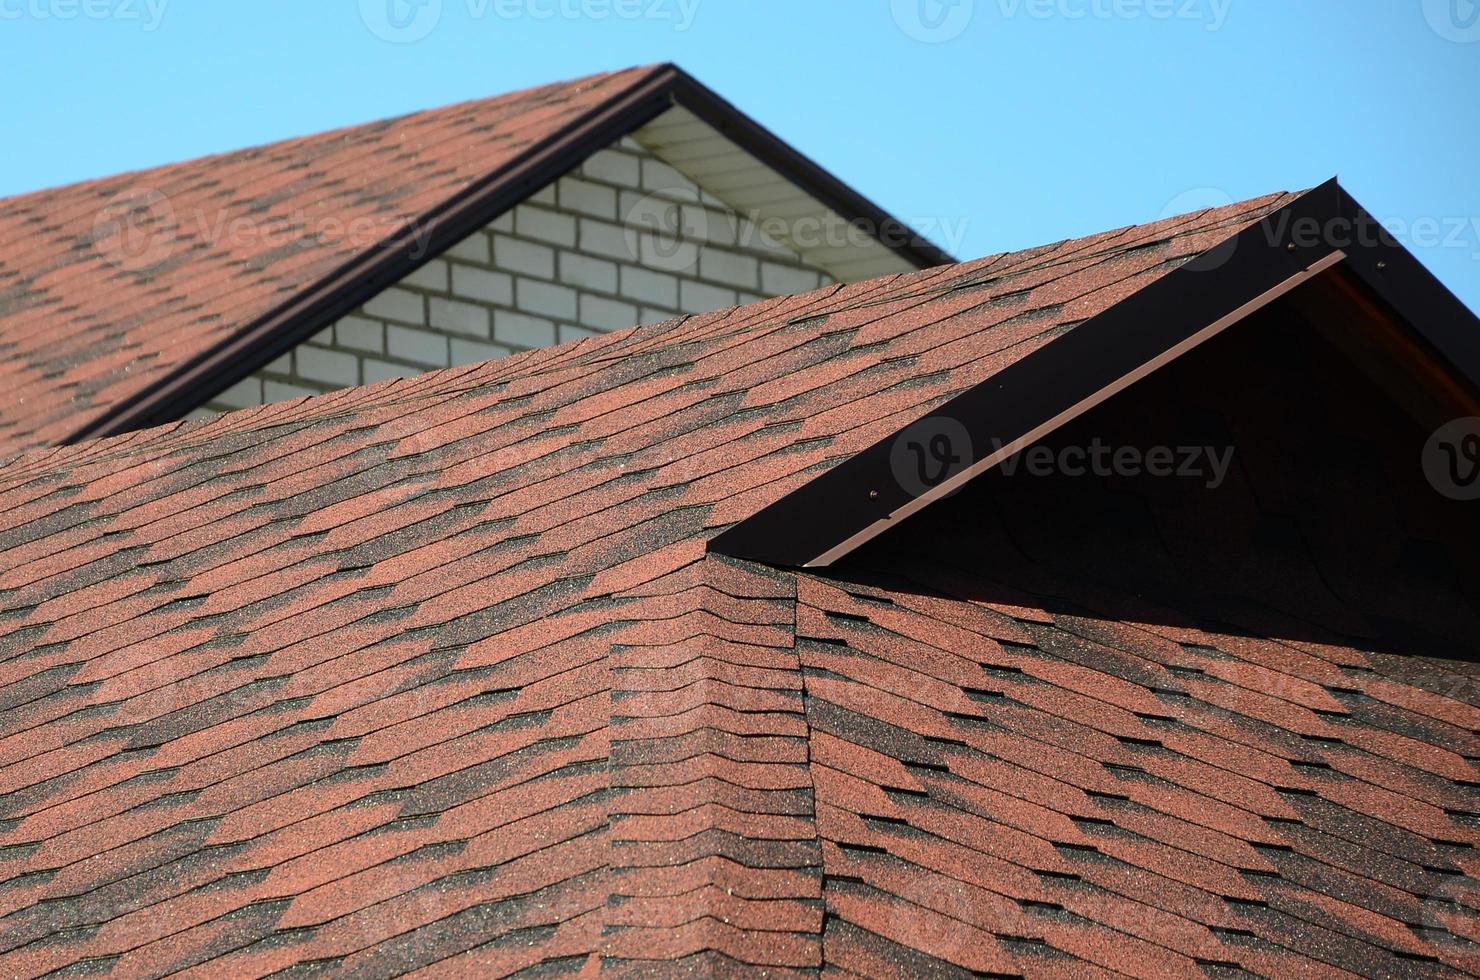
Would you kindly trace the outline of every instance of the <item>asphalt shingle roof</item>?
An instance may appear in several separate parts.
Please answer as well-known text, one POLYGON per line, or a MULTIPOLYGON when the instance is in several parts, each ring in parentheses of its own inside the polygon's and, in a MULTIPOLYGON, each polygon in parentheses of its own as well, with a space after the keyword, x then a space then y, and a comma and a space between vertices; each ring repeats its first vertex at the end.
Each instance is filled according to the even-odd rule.
POLYGON ((635 68, 243 150, 0 200, 0 454, 62 441, 380 243, 423 230, 426 216, 581 117, 642 83, 659 69, 635 68))
POLYGON ((1368 945, 1413 969, 1476 970, 1477 708, 1394 677, 1366 719, 1375 753, 1398 732, 1433 732, 1426 777, 1393 783, 1381 796, 1285 774, 1280 785, 1308 794, 1299 814, 1212 707, 1188 708, 1194 734, 1158 728, 1153 673, 1193 691, 1223 667, 1172 640, 1298 679, 1303 712, 1336 712, 1332 685, 1361 653, 1114 625, 1094 640, 1114 655, 1099 665, 1071 649, 1084 624, 1029 601, 1009 606, 770 568, 705 553, 710 538, 1291 200, 1282 196, 1022 252, 658 324, 460 369, 18 456, 0 474, 0 972, 396 974, 692 970, 1037 973, 1341 972, 1368 945), (1280 918, 1314 909, 1321 921, 1296 944, 1280 918))

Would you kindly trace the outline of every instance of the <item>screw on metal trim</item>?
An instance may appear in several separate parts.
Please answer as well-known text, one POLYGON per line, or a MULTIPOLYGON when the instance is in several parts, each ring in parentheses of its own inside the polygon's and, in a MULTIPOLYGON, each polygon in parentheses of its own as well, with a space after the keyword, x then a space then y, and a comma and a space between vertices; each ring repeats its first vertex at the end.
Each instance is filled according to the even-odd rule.
POLYGON ((879 497, 879 491, 876 489, 871 489, 868 495, 870 500, 877 500, 879 497))
POLYGON ((1376 267, 1378 271, 1385 271, 1387 267, 1387 262, 1384 260, 1379 260, 1376 267))
POLYGON ((1297 251, 1297 245, 1293 242, 1287 243, 1287 251, 1293 252, 1297 251))

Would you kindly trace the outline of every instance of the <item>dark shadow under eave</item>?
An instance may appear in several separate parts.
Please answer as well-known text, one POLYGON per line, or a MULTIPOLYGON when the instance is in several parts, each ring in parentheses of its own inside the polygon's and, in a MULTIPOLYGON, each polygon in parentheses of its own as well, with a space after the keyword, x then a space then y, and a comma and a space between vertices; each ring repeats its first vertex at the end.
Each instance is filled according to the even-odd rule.
POLYGON ((1392 350, 1358 306, 1337 301, 1335 279, 1304 287, 1140 382, 875 540, 826 573, 836 577, 892 580, 891 585, 1121 622, 1149 622, 1383 652, 1480 661, 1480 581, 1472 572, 1480 546, 1480 505, 1448 498, 1431 486, 1421 463, 1425 445, 1436 427, 1472 410, 1461 391, 1424 379, 1425 359, 1392 350), (1129 447, 1143 463, 1154 446, 1172 450, 1180 473, 1163 477, 1083 464, 1084 475, 1065 475, 1057 461, 1086 459, 1096 446, 1129 447), (1215 464, 1233 454, 1225 472, 1215 464), (1196 466, 1182 466, 1195 449, 1196 466))

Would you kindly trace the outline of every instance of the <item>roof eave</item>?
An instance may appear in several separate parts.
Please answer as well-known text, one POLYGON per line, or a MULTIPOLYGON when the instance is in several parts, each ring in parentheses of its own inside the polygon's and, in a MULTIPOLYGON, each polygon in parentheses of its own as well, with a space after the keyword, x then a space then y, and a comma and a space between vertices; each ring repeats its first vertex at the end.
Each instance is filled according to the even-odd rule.
POLYGON ((844 461, 711 540, 710 551, 784 567, 825 567, 1127 387, 1328 269, 1339 267, 1368 287, 1472 388, 1480 389, 1480 321, 1333 179, 1297 198, 982 383, 959 394, 914 423, 844 461), (930 486, 896 476, 897 467, 930 451, 930 441, 945 436, 950 447, 930 486))
POLYGON ((368 249, 218 344, 73 432, 63 444, 109 436, 178 419, 267 364, 540 190, 596 152, 651 121, 678 103, 847 220, 895 232, 884 244, 914 267, 924 268, 956 261, 674 65, 657 65, 629 88, 413 222, 403 234, 368 249))

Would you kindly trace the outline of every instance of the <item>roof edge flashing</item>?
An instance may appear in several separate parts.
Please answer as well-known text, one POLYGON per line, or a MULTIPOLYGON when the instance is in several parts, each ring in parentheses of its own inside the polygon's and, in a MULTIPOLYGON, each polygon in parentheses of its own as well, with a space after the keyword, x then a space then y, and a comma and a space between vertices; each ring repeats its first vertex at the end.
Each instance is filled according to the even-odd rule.
POLYGON ((848 459, 710 540, 710 551, 769 564, 799 568, 825 568, 937 500, 947 497, 1007 458, 1337 264, 1368 284, 1463 377, 1480 380, 1480 322, 1390 235, 1353 233, 1360 227, 1381 227, 1333 180, 1299 196, 983 382, 959 394, 920 419, 848 459), (928 441, 945 436, 951 451, 935 457, 951 461, 930 483, 898 477, 900 458, 926 459, 928 441))
MULTIPOLYGON (((494 220, 595 153, 636 130, 680 103, 823 203, 843 209, 844 218, 859 218, 880 228, 904 225, 670 62, 654 66, 624 90, 421 216, 411 231, 365 249, 327 275, 303 288, 263 315, 71 433, 62 444, 104 437, 176 420, 262 367, 494 220)), ((956 261, 912 231, 905 247, 896 251, 920 268, 956 261)))

